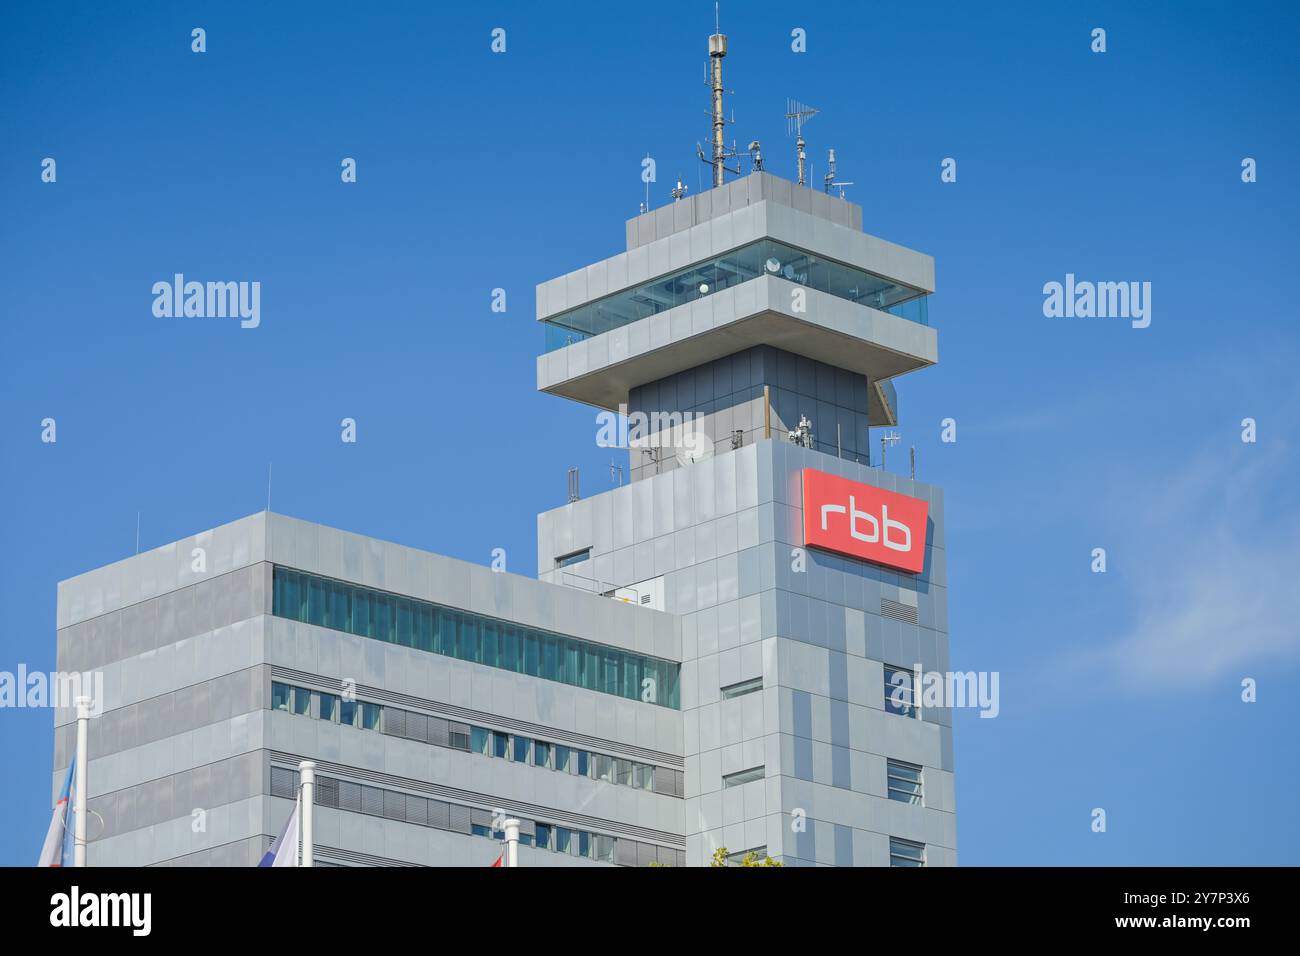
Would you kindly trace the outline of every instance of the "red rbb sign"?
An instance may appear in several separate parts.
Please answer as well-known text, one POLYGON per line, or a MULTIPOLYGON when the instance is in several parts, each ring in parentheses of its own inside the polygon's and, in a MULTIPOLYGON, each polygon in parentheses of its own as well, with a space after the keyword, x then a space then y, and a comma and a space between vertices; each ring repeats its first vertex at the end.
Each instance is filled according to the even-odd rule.
POLYGON ((928 509, 927 501, 806 468, 802 472, 805 544, 916 574, 923 570, 928 509))

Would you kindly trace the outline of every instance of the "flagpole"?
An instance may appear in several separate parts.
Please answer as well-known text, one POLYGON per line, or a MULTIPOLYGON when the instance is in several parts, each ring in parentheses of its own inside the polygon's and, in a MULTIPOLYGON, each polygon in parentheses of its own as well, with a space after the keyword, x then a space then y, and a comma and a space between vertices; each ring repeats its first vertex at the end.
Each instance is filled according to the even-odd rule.
POLYGON ((92 700, 87 696, 80 696, 75 699, 76 713, 76 764, 74 792, 74 867, 86 867, 86 835, 88 760, 88 725, 92 700))
POLYGON ((311 868, 314 864, 313 812, 314 798, 314 771, 316 764, 312 761, 302 761, 299 765, 301 779, 302 819, 302 866, 311 868))
POLYGON ((511 868, 518 867, 518 850, 520 823, 518 819, 511 818, 504 821, 504 828, 506 844, 506 866, 511 868))

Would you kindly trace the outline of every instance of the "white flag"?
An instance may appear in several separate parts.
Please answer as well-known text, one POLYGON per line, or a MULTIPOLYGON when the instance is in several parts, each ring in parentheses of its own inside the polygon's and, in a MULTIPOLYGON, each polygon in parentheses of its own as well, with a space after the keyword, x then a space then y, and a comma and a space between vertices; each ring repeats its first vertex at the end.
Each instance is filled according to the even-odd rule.
POLYGON ((299 867, 299 801, 295 801, 295 808, 279 834, 258 865, 260 867, 299 867))

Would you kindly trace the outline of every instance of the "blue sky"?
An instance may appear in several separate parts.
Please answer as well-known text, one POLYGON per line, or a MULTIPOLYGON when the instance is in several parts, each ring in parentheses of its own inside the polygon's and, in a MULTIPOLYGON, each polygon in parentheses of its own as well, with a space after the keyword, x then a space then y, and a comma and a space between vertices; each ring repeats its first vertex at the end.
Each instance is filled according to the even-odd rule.
MULTIPOLYGON (((917 445, 918 477, 946 487, 953 668, 1001 671, 1001 716, 956 716, 959 856, 964 864, 1296 864, 1300 859, 1294 731, 1300 726, 1296 439, 1298 345, 1292 293, 1300 188, 1286 164, 1299 154, 1294 8, 1284 4, 725 4, 736 140, 762 139, 770 172, 792 177, 794 152, 782 121, 786 96, 822 109, 805 131, 818 175, 832 146, 869 232, 934 255, 939 283, 929 313, 940 334, 940 365, 898 380, 903 443, 917 445), (1152 282, 1152 323, 1043 317, 1042 286, 1069 273, 1088 280, 1152 282), (1092 548, 1108 549, 1107 574, 1089 572, 1092 548), (1241 678, 1258 680, 1258 703, 1240 702, 1241 678), (1258 183, 1241 183, 1241 158, 1258 160, 1258 183), (939 421, 957 419, 958 442, 939 442, 939 421), (958 182, 940 183, 942 158, 958 160, 958 182), (1107 833, 1090 832, 1091 808, 1107 809, 1107 833), (1255 417, 1260 440, 1242 444, 1240 421, 1255 417), (1092 28, 1107 29, 1107 53, 1090 52, 1092 28), (808 52, 790 52, 793 28, 807 30, 808 52)), ((316 4, 11 4, 0 17, 0 562, 0 670, 53 668, 56 581, 133 553, 158 545, 264 508, 271 461, 275 510, 479 562, 503 546, 513 572, 535 569, 535 513, 563 502, 566 468, 580 465, 587 495, 607 487, 609 453, 595 447, 592 410, 535 393, 533 285, 621 249, 624 223, 643 197, 640 158, 657 159, 656 207, 679 172, 694 193, 703 174, 693 148, 708 135, 703 69, 713 4, 316 4), (175 274, 262 282, 262 326, 153 318, 150 286, 175 274), (339 183, 341 158, 357 158, 358 183, 339 183), (358 444, 339 442, 341 418, 358 420, 358 444), (507 54, 489 53, 489 32, 507 29, 507 54), (492 288, 508 290, 508 312, 489 311, 492 288), (57 445, 39 441, 44 417, 57 419, 57 445), (190 52, 192 27, 206 28, 208 52, 190 52), (40 182, 42 158, 57 159, 57 183, 40 182)), ((52 729, 49 711, 0 710, 0 749, 9 783, 0 794, 0 864, 34 863, 47 822, 52 729)))

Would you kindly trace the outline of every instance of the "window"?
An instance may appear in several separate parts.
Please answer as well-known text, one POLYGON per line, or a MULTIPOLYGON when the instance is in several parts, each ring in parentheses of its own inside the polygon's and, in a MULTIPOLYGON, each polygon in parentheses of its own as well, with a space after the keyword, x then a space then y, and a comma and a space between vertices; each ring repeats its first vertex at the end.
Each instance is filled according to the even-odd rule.
POLYGON ((760 861, 768 857, 767 847, 765 845, 746 850, 729 853, 726 858, 726 865, 729 867, 740 867, 745 857, 752 853, 760 861))
POLYGON ((272 684, 272 709, 287 712, 290 708, 289 704, 291 688, 287 685, 274 682, 272 684))
POLYGON ((537 740, 534 744, 533 757, 533 764, 538 767, 549 768, 550 764, 551 745, 537 740))
POLYGON ((653 790, 653 766, 636 763, 633 766, 633 774, 632 785, 638 789, 649 790, 653 790))
POLYGON ((509 739, 507 734, 493 731, 491 735, 492 741, 492 756, 499 758, 506 758, 508 754, 509 739))
POLYGON ((555 827, 555 848, 557 852, 569 854, 573 852, 572 830, 562 827, 555 827))
POLYGON ((721 777, 723 789, 742 785, 755 781, 763 779, 765 772, 765 766, 759 766, 721 777))
POLYGON ((362 728, 370 730, 378 730, 380 726, 380 722, 381 706, 371 703, 361 703, 362 728))
POLYGON ((605 755, 595 754, 594 757, 594 779, 613 782, 614 776, 614 763, 613 758, 605 755))
POLYGON ((519 763, 527 763, 529 759, 529 753, 531 742, 530 738, 519 736, 513 737, 512 756, 512 761, 519 763))
POLYGON ((590 858, 592 854, 592 847, 591 834, 585 831, 579 831, 578 836, 578 856, 586 858, 590 858))
POLYGON ((311 692, 303 688, 293 688, 293 701, 292 712, 297 715, 310 715, 311 711, 311 692))
POLYGON ((887 761, 887 777, 888 795, 890 799, 914 805, 923 805, 923 770, 921 766, 891 759, 887 761))
POLYGON ((487 729, 479 727, 471 727, 471 733, 470 748, 471 752, 479 754, 488 754, 491 734, 487 729))
POLYGON ((343 699, 340 704, 340 723, 347 726, 356 726, 358 721, 360 707, 357 701, 343 699))
POLYGON ((556 745, 554 749, 555 757, 554 769, 561 772, 568 772, 570 763, 570 748, 563 745, 556 745))
POLYGON ((590 754, 585 751, 577 751, 577 775, 585 777, 590 776, 590 754))
POLYGON ((338 709, 339 699, 336 695, 321 693, 319 696, 319 716, 321 720, 330 721, 338 721, 338 709))
POLYGON ((925 867, 925 848, 923 844, 897 838, 890 836, 890 867, 925 867))
POLYGON ((721 696, 723 700, 727 700, 753 693, 763 689, 763 679, 762 676, 730 685, 721 689, 721 696))
POLYGON ((551 845, 551 828, 548 824, 538 823, 536 825, 535 844, 538 849, 550 849, 551 845))
POLYGON ((570 553, 556 558, 556 567, 560 568, 573 565, 588 560, 590 557, 591 548, 589 547, 580 551, 570 553))
POLYGON ((452 724, 449 727, 448 738, 448 746, 452 749, 467 751, 471 750, 471 730, 464 725, 452 724))
POLYGON ((653 678, 657 692, 650 704, 678 709, 680 665, 568 637, 277 566, 273 570, 273 613, 280 617, 344 631, 356 635, 619 696, 641 702, 643 680, 653 678), (320 600, 311 598, 319 590, 320 600))
POLYGON ((914 699, 913 676, 911 671, 889 665, 884 665, 884 705, 886 712, 909 717, 919 717, 919 712, 914 699))
POLYGON ((471 835, 487 837, 492 835, 491 831, 489 826, 478 824, 471 824, 471 835))
POLYGON ((614 781, 620 785, 631 786, 633 766, 631 761, 623 759, 615 759, 615 774, 614 781))

